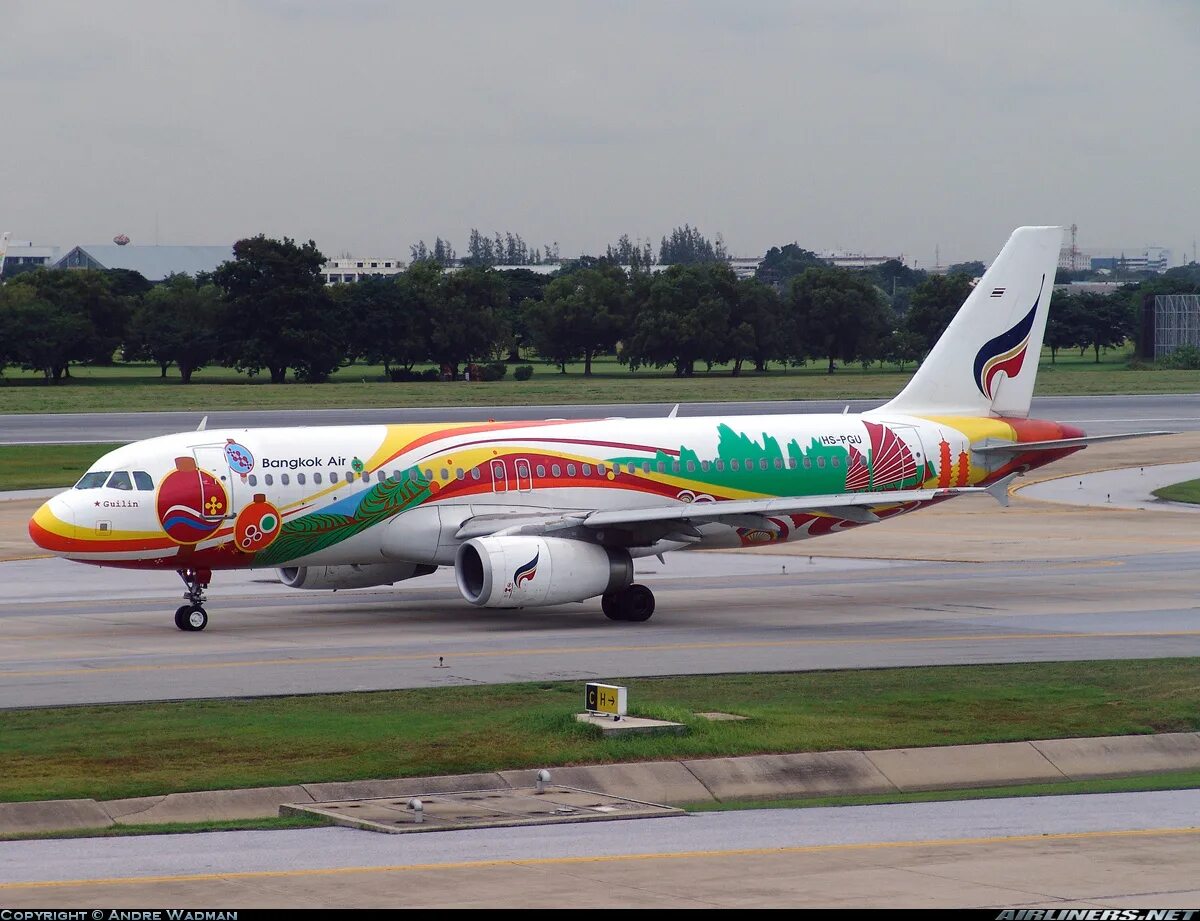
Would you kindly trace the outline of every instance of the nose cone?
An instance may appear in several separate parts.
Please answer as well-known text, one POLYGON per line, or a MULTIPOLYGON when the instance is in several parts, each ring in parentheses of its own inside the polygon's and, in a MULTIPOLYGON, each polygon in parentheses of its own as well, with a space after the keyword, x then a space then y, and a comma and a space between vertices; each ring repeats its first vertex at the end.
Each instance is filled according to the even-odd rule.
POLYGON ((43 504, 29 521, 28 528, 30 538, 38 547, 59 555, 65 555, 71 550, 76 538, 76 529, 74 511, 65 494, 59 494, 43 504))

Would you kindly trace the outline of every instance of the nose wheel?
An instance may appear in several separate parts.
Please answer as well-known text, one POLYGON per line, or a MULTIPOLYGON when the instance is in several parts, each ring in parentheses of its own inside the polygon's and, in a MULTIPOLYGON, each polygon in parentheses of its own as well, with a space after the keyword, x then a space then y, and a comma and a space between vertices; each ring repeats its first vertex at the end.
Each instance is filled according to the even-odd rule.
POLYGON ((203 606, 206 599, 205 591, 210 583, 212 574, 210 570, 185 569, 177 571, 185 585, 184 598, 188 603, 179 607, 175 613, 175 624, 180 631, 193 632, 204 630, 208 622, 208 616, 203 606))

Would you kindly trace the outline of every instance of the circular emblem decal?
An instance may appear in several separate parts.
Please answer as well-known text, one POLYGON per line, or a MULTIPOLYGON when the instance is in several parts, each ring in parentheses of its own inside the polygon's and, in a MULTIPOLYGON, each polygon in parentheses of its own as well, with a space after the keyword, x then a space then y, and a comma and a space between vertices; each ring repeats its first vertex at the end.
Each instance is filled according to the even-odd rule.
POLYGON ((255 553, 264 549, 279 535, 281 526, 281 517, 276 507, 266 500, 266 495, 261 493, 254 495, 252 502, 242 509, 235 522, 234 535, 236 548, 245 553, 255 553))
POLYGON ((156 511, 163 530, 174 542, 186 545, 196 544, 212 534, 221 526, 228 507, 228 499, 224 487, 212 474, 197 467, 194 457, 181 457, 176 459, 176 469, 167 475, 159 486, 156 502, 156 511))
POLYGON ((225 447, 225 454, 228 465, 233 472, 244 477, 253 470, 255 461, 252 453, 245 447, 229 439, 225 447))

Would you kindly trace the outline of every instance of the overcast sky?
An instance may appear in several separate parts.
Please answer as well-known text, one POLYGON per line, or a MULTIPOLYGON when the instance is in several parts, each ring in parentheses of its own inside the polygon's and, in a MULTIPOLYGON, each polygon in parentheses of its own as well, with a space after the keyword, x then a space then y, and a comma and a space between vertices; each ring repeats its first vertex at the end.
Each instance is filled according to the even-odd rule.
POLYGON ((220 243, 258 232, 315 240, 325 253, 408 257, 408 244, 441 235, 464 251, 469 228, 519 232, 531 246, 557 240, 564 256, 596 252, 623 233, 657 239, 685 221, 724 238, 731 253, 751 256, 793 239, 808 248, 900 253, 920 266, 977 258, 989 260, 1015 225, 1077 222, 1081 248, 1167 245, 1182 262, 1200 229, 1200 2, 1052 2, 847 2, 651 2, 390 2, 386 0, 4 0, 0 5, 0 88, 3 92, 0 230, 43 243, 104 242, 121 231, 140 241, 220 243))

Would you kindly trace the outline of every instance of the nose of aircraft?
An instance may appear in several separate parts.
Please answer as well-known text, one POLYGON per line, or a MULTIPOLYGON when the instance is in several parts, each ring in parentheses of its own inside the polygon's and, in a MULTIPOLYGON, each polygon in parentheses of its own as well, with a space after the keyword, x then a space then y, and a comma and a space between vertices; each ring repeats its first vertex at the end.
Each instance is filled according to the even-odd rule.
POLYGON ((66 492, 52 498, 41 506, 30 520, 28 526, 29 536, 38 547, 60 555, 66 553, 76 538, 76 528, 74 510, 66 492))

